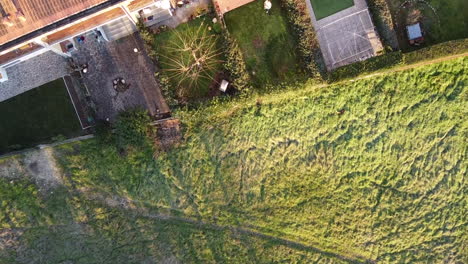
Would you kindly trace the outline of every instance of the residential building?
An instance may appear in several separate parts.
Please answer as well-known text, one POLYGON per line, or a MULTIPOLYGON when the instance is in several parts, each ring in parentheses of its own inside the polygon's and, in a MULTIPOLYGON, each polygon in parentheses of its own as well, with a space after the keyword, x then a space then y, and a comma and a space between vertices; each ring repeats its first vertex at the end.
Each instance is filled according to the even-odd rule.
POLYGON ((113 41, 133 33, 137 30, 136 25, 141 17, 149 26, 172 17, 172 5, 170 0, 57 0, 53 1, 47 0, 0 0, 0 12, 2 16, 0 26, 0 82, 8 81, 7 68, 40 55, 46 52, 51 51, 64 57, 70 57, 74 50, 78 47, 80 42, 89 37, 99 38, 103 41, 113 41))

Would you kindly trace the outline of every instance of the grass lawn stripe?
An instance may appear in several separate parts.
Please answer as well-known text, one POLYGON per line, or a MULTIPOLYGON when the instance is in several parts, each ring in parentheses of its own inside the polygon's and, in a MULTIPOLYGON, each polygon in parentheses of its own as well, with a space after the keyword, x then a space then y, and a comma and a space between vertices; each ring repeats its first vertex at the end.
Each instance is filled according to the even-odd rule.
POLYGON ((68 136, 82 130, 70 98, 62 78, 51 82, 2 102, 0 102, 0 153, 22 147, 29 147, 58 135, 63 135, 68 136))
POLYGON ((310 0, 317 20, 324 18, 343 10, 353 6, 355 1, 351 0, 310 0))

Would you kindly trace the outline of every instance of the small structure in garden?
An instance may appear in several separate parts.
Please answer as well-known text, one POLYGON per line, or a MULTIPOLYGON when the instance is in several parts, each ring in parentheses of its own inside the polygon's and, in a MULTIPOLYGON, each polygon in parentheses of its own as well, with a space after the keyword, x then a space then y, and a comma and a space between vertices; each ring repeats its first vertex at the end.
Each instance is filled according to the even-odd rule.
POLYGON ((424 42, 423 32, 421 28, 421 25, 418 21, 418 23, 413 24, 406 27, 407 31, 408 38, 411 45, 418 45, 424 42))
POLYGON ((227 91, 229 84, 229 82, 225 80, 222 80, 222 81, 219 88, 220 90, 221 91, 225 93, 227 91))
POLYGON ((252 2, 255 0, 214 0, 214 3, 217 13, 222 16, 223 14, 233 10, 237 8, 252 2))

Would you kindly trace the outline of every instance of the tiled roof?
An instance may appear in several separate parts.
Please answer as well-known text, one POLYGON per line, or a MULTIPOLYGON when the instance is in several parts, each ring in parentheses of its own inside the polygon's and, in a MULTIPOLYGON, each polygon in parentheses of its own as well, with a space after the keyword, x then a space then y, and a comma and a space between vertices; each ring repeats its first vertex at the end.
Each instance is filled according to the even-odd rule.
POLYGON ((134 11, 147 6, 152 3, 154 3, 154 0, 136 0, 132 2, 128 5, 128 9, 131 11, 134 11))
POLYGON ((110 0, 0 0, 0 14, 3 18, 9 13, 9 19, 3 19, 4 23, 0 23, 0 45, 2 45, 26 34, 30 33, 43 27, 58 21, 102 3, 109 1, 110 0), (24 15, 24 19, 22 19, 21 15, 24 15))
POLYGON ((53 33, 45 37, 43 40, 49 44, 53 44, 68 37, 72 37, 80 33, 84 33, 84 32, 94 28, 105 23, 106 22, 120 17, 125 16, 125 12, 119 7, 115 8, 95 16, 76 24, 53 33))

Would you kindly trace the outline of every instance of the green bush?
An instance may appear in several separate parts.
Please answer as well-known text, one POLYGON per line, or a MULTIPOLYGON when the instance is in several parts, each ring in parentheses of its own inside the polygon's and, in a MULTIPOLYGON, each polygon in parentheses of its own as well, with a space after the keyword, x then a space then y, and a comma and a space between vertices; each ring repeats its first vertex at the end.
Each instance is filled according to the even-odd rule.
POLYGON ((333 82, 349 78, 352 78, 360 75, 394 67, 400 64, 403 65, 409 65, 424 61, 431 60, 452 55, 460 54, 468 51, 468 39, 462 39, 460 40, 450 41, 420 49, 409 53, 402 53, 401 51, 389 53, 379 56, 374 57, 364 61, 355 63, 341 67, 329 73, 327 78, 329 82, 333 82))
POLYGON ((98 120, 94 129, 95 129, 95 133, 94 134, 98 142, 104 145, 111 143, 112 143, 113 137, 112 132, 112 128, 109 122, 102 120, 98 120))
POLYGON ((307 6, 304 0, 282 0, 282 4, 286 12, 289 22, 290 23, 298 41, 298 50, 304 64, 308 72, 315 78, 321 79, 324 72, 325 72, 325 68, 322 55, 316 36, 315 31, 313 28, 307 6))
POLYGON ((399 46, 397 37, 390 9, 386 0, 366 0, 371 13, 373 21, 379 33, 381 39, 385 47, 390 47, 394 50, 398 50, 399 46))
POLYGON ((224 68, 231 78, 231 82, 234 87, 240 91, 247 92, 251 87, 251 79, 249 73, 248 73, 246 64, 243 57, 242 51, 239 46, 235 39, 233 39, 227 32, 223 32, 223 40, 224 54, 226 58, 224 64, 224 68))
POLYGON ((404 54, 404 64, 410 64, 422 61, 435 59, 451 55, 460 54, 468 51, 468 39, 462 39, 458 40, 450 41, 434 45, 411 52, 404 54))
POLYGON ((176 107, 180 104, 175 93, 175 89, 170 81, 169 77, 164 73, 164 72, 160 71, 155 73, 155 77, 158 82, 159 82, 161 91, 166 102, 172 109, 172 107, 176 107))
POLYGON ((355 77, 362 74, 367 73, 373 72, 378 70, 392 67, 401 63, 403 57, 401 52, 393 52, 371 58, 367 60, 347 65, 339 68, 329 73, 328 77, 328 81, 332 82, 349 78, 355 77))
POLYGON ((137 25, 137 26, 139 33, 139 34, 143 41, 145 50, 148 54, 151 59, 154 59, 156 55, 152 49, 153 37, 154 34, 150 31, 148 27, 147 27, 140 21, 137 25))
POLYGON ((151 118, 146 110, 138 108, 130 110, 123 112, 121 112, 118 117, 115 126, 115 133, 118 147, 125 149, 129 147, 134 147, 139 148, 151 145, 151 140, 155 133, 154 128, 151 124, 151 118))

